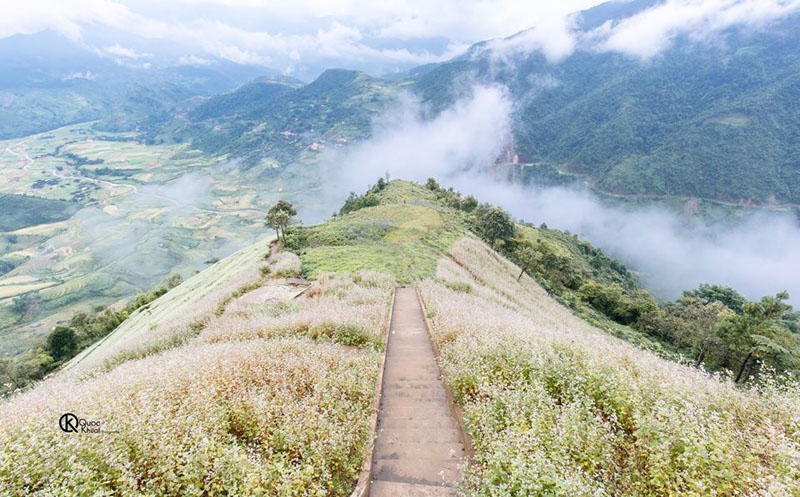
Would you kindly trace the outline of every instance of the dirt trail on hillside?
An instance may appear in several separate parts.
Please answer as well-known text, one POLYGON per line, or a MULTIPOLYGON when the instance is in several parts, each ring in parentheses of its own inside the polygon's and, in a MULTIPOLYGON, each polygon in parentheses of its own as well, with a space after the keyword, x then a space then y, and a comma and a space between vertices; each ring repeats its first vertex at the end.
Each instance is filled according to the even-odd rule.
POLYGON ((398 289, 396 293, 386 356, 375 446, 373 456, 370 496, 424 497, 457 495, 454 486, 460 479, 465 457, 465 450, 458 427, 439 372, 420 303, 416 291, 410 287, 398 289))

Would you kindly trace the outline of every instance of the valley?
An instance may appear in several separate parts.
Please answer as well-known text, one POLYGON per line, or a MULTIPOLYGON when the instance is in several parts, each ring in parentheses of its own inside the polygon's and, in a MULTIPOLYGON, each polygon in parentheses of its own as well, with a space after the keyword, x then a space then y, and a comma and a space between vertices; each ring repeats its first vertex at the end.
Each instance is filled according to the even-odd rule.
MULTIPOLYGON (((4 353, 17 353, 72 314, 119 303, 153 287, 171 273, 190 274, 215 257, 222 257, 262 236, 264 207, 281 192, 281 181, 255 183, 247 176, 233 176, 231 164, 223 157, 211 158, 182 146, 143 145, 125 133, 98 133, 87 123, 2 143, 0 159, 4 180, 0 186, 6 221, 2 221, 2 274, 0 278, 0 319, 4 353)), ((293 198, 304 194, 304 189, 285 193, 293 198)))

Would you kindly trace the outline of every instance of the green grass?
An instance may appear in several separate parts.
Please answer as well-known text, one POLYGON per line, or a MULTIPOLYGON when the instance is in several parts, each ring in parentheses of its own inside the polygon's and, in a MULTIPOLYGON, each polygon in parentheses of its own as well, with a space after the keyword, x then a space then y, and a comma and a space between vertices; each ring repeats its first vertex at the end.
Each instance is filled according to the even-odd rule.
MULTIPOLYGON (((439 260, 468 229, 464 212, 442 206, 431 190, 415 183, 395 179, 378 194, 380 205, 361 209, 342 216, 338 216, 318 225, 301 229, 302 249, 301 254, 302 268, 305 275, 313 279, 327 272, 352 274, 366 269, 392 274, 401 285, 434 277, 439 260)), ((640 287, 635 275, 622 265, 572 234, 557 230, 518 225, 518 235, 536 244, 540 241, 546 244, 584 280, 595 280, 607 285, 617 284, 632 291, 640 287)), ((672 348, 633 328, 615 322, 595 310, 579 299, 576 293, 564 288, 556 298, 580 317, 607 333, 665 357, 674 358, 676 354, 672 348)), ((451 289, 467 293, 474 291, 469 285, 451 289)))
MULTIPOLYGON (((641 287, 635 274, 616 261, 607 257, 587 243, 566 232, 556 230, 519 226, 519 233, 526 239, 534 243, 541 242, 546 243, 552 248, 553 252, 567 261, 570 268, 581 276, 582 280, 592 280, 607 285, 619 285, 629 291, 635 291, 641 287)), ((579 316, 594 326, 612 335, 668 358, 674 359, 679 356, 669 344, 660 342, 645 333, 628 326, 613 321, 581 300, 575 291, 565 288, 553 297, 564 305, 570 308, 579 316)))
POLYGON ((536 228, 524 225, 519 227, 519 232, 523 238, 535 243, 541 240, 549 245, 558 256, 566 258, 573 269, 581 274, 606 284, 618 284, 627 289, 635 289, 640 287, 637 277, 623 265, 617 261, 608 257, 585 241, 581 241, 577 236, 560 230, 536 228))
POLYGON ((418 185, 403 181, 391 181, 385 190, 379 193, 381 205, 366 208, 341 216, 336 217, 319 225, 302 229, 303 247, 301 254, 303 273, 313 278, 324 272, 353 273, 363 270, 374 270, 391 274, 401 283, 432 276, 435 272, 438 259, 467 230, 459 212, 435 205, 431 192, 418 185))

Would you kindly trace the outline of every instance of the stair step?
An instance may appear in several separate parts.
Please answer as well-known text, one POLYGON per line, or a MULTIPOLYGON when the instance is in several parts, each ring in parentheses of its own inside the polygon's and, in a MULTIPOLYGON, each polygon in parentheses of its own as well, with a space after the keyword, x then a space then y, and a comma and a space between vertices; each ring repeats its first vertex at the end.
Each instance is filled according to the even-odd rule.
POLYGON ((450 416, 435 416, 425 416, 415 417, 411 416, 403 417, 394 417, 388 416, 382 417, 378 426, 380 428, 386 429, 387 428, 403 429, 412 428, 454 428, 454 422, 450 416))
POLYGON ((373 479, 378 480, 441 486, 446 485, 455 485, 460 477, 459 462, 454 461, 405 460, 379 459, 373 464, 373 479))
POLYGON ((415 389, 430 389, 434 388, 439 389, 443 389, 443 383, 437 379, 435 380, 400 380, 384 381, 384 391, 394 388, 415 389))
POLYGON ((447 402, 446 392, 442 389, 438 390, 400 389, 395 388, 388 392, 385 398, 400 399, 439 400, 437 401, 447 402))
POLYGON ((465 451, 460 443, 418 442, 404 442, 402 443, 385 443, 376 448, 373 457, 374 460, 385 459, 408 459, 412 460, 431 459, 437 459, 442 461, 455 460, 462 460, 465 455, 465 451))
POLYGON ((422 442, 429 442, 433 443, 450 442, 457 443, 461 440, 458 431, 452 427, 447 428, 387 428, 379 429, 377 433, 379 439, 385 442, 393 443, 402 442, 413 442, 417 443, 422 442))
POLYGON ((441 405, 428 406, 408 405, 403 406, 381 406, 379 416, 400 417, 415 418, 449 416, 452 414, 449 406, 441 405))
POLYGON ((376 497, 455 497, 459 494, 452 488, 439 486, 412 484, 386 481, 374 481, 371 485, 370 495, 376 497))
POLYGON ((417 294, 412 288, 401 288, 396 291, 383 377, 383 381, 375 444, 372 455, 371 477, 372 483, 370 496, 431 497, 459 495, 453 487, 460 479, 465 460, 465 451, 440 373, 417 294))

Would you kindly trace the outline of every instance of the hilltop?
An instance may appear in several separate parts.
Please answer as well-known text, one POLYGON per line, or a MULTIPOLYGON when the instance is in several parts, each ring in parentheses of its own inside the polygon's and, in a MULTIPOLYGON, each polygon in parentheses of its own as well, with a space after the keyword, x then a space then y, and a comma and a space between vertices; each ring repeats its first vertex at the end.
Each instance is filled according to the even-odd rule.
POLYGON ((427 186, 397 180, 377 183, 367 193, 351 196, 338 215, 319 225, 289 229, 283 252, 272 249, 268 238, 210 266, 130 315, 118 328, 30 390, 2 402, 0 443, 8 456, 0 459, 0 485, 17 493, 115 492, 198 496, 205 493, 349 495, 368 447, 369 424, 393 288, 400 283, 419 287, 446 381, 463 413, 476 453, 463 485, 469 495, 490 495, 501 491, 585 495, 702 493, 713 487, 724 493, 792 495, 800 462, 797 387, 769 382, 737 388, 729 378, 666 359, 679 345, 661 341, 621 315, 599 312, 597 288, 619 288, 618 303, 631 312, 645 299, 633 273, 573 235, 505 220, 503 211, 429 182, 427 186), (65 411, 99 423, 107 432, 101 445, 84 434, 59 433, 56 422, 65 411), (535 263, 523 269, 502 254, 520 258, 531 249, 535 263))

